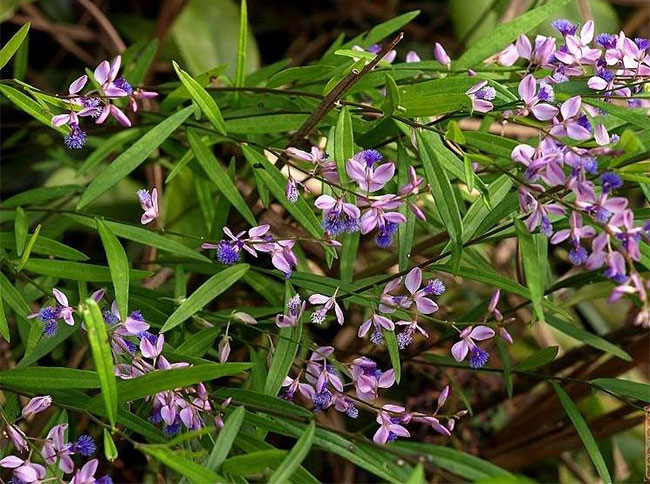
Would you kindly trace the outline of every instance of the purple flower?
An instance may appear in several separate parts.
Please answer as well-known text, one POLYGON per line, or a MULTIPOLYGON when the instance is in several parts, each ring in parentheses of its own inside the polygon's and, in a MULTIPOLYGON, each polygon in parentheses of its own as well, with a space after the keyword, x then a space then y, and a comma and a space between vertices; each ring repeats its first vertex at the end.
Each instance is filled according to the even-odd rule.
POLYGON ((65 146, 69 149, 80 149, 84 147, 86 143, 87 139, 86 133, 81 129, 77 123, 71 123, 71 131, 64 138, 64 142, 65 146))
POLYGON ((430 314, 436 312, 438 309, 438 305, 427 296, 430 294, 426 289, 420 289, 422 282, 422 272, 420 268, 416 267, 411 270, 407 275, 405 279, 405 285, 408 291, 411 295, 411 299, 415 304, 417 311, 423 314, 430 314))
POLYGON ((488 358, 488 354, 477 346, 476 341, 482 341, 494 337, 495 333, 492 329, 486 326, 480 325, 475 327, 469 326, 461 331, 460 336, 460 340, 452 346, 451 351, 452 355, 456 361, 463 361, 471 350, 470 367, 477 368, 484 366, 488 358))
POLYGON ((52 397, 48 395, 46 396, 41 396, 32 398, 23 408, 21 414, 22 418, 27 418, 31 416, 44 411, 49 408, 52 402, 52 397))
POLYGON ((401 417, 392 417, 391 414, 396 413, 401 414, 405 412, 405 408, 397 405, 384 405, 375 420, 381 425, 372 438, 374 442, 381 445, 395 440, 399 437, 410 437, 409 431, 401 425, 401 417))
POLYGON ((299 197, 299 194, 296 182, 292 177, 289 177, 288 181, 285 188, 285 195, 288 201, 292 203, 296 203, 299 197))
POLYGON ((334 237, 343 233, 351 233, 357 231, 359 226, 360 210, 353 204, 344 202, 342 198, 336 199, 328 195, 321 195, 316 200, 314 204, 316 207, 324 211, 324 218, 322 224, 324 229, 334 237))
POLYGON ((420 56, 415 51, 411 50, 407 54, 405 59, 407 64, 408 63, 413 63, 420 62, 421 60, 420 56))
POLYGON ((81 455, 87 457, 93 454, 96 450, 96 446, 93 438, 89 435, 84 434, 79 437, 77 441, 73 446, 73 452, 81 455))
MULTIPOLYGON (((93 74, 95 79, 100 85, 102 92, 108 97, 123 97, 128 96, 129 93, 124 89, 125 85, 123 80, 115 82, 118 78, 118 74, 121 64, 121 56, 117 55, 110 65, 106 60, 101 62, 96 68, 93 74)), ((128 83, 125 84, 130 88, 128 83)))
POLYGON ((158 358, 162 353, 164 345, 164 334, 159 334, 153 342, 148 338, 142 338, 140 341, 140 350, 143 357, 154 360, 158 358))
POLYGON ((434 46, 434 58, 441 64, 447 67, 448 71, 451 66, 451 60, 447 53, 443 47, 440 43, 436 42, 434 46))
POLYGON ((263 252, 268 252, 271 256, 271 260, 274 267, 284 273, 286 278, 290 277, 290 276, 298 262, 298 261, 292 249, 295 244, 295 240, 280 240, 280 241, 260 246, 258 249, 263 252))
POLYGON ((309 303, 313 305, 322 305, 322 308, 312 313, 311 319, 314 324, 323 324, 326 315, 333 307, 334 309, 338 324, 341 325, 344 323, 344 315, 339 305, 335 299, 338 289, 337 289, 332 297, 321 294, 314 294, 309 297, 309 303))
POLYGON ((421 333, 425 338, 428 338, 428 333, 424 329, 420 327, 417 321, 414 320, 410 321, 399 321, 394 324, 401 326, 406 326, 405 330, 397 336, 399 350, 400 349, 404 349, 411 344, 416 331, 421 333))
POLYGON ((545 66, 549 65, 550 60, 555 50, 556 40, 554 37, 549 37, 538 35, 535 39, 535 43, 534 48, 531 44, 530 41, 526 35, 521 34, 515 44, 517 53, 519 57, 529 60, 529 64, 537 66, 545 66))
POLYGON ((57 308, 47 307, 36 313, 32 314, 28 316, 28 319, 38 318, 47 325, 53 323, 56 331, 56 319, 61 318, 70 326, 74 326, 74 320, 72 315, 74 312, 74 308, 69 305, 67 297, 58 289, 54 288, 52 291, 57 303, 57 308))
POLYGON ((572 23, 566 19, 557 19, 552 22, 552 27, 564 36, 573 35, 577 32, 578 26, 572 23))
POLYGON ((394 236, 398 230, 398 224, 392 222, 388 222, 383 226, 378 227, 377 234, 375 240, 378 247, 382 249, 388 249, 392 242, 394 236))
POLYGON ((29 459, 25 460, 15 456, 9 455, 0 460, 0 467, 9 469, 13 469, 13 474, 14 478, 19 480, 19 482, 26 483, 34 483, 39 482, 46 477, 46 470, 44 466, 30 462, 29 459))
POLYGON ((141 224, 145 225, 158 218, 159 217, 158 196, 157 189, 154 187, 150 195, 147 190, 143 189, 139 190, 137 193, 140 204, 144 212, 141 218, 141 224))
POLYGON ((8 435, 12 443, 18 452, 27 451, 29 448, 25 434, 17 425, 7 424, 6 429, 8 435))
POLYGON ((613 172, 606 172, 601 175, 600 181, 602 185, 603 193, 607 194, 608 193, 619 188, 623 185, 623 181, 619 175, 613 172))
POLYGON ((612 34, 606 33, 601 33, 596 37, 595 42, 600 46, 606 49, 612 49, 616 47, 617 36, 612 34))
POLYGON ((82 468, 77 471, 70 482, 70 484, 96 484, 97 482, 94 476, 98 466, 98 459, 92 459, 85 464, 82 468))
POLYGON ((471 87, 466 93, 470 97, 472 104, 472 110, 482 113, 487 113, 493 109, 493 105, 491 101, 496 97, 496 90, 492 87, 488 85, 488 81, 482 81, 471 87))
POLYGON ((562 122, 558 118, 554 118, 552 127, 550 133, 555 136, 567 136, 576 140, 586 140, 591 138, 591 132, 585 125, 584 120, 587 118, 581 118, 580 111, 582 101, 580 96, 574 96, 563 103, 560 108, 560 112, 562 117, 562 122))
POLYGON ((356 155, 346 163, 346 171, 349 177, 359 185, 360 189, 366 192, 371 193, 382 189, 385 185, 393 176, 395 171, 395 167, 393 163, 385 163, 373 169, 374 163, 380 159, 374 154, 368 154, 365 150, 356 155))
POLYGON ((443 282, 439 279, 433 279, 429 280, 425 287, 423 288, 426 293, 431 295, 440 296, 446 292, 446 288, 443 282))
POLYGON ((308 400, 313 400, 315 393, 314 389, 310 384, 300 382, 300 374, 296 379, 286 376, 283 382, 282 387, 286 389, 282 395, 282 398, 289 400, 293 400, 295 392, 298 391, 302 396, 308 400))
POLYGON ((293 147, 287 148, 286 152, 289 157, 314 164, 315 165, 314 170, 320 172, 324 178, 333 183, 339 183, 339 178, 335 162, 329 159, 328 154, 319 149, 317 146, 312 146, 310 153, 293 147))
POLYGON ((288 314, 278 314, 276 317, 276 325, 281 328, 286 327, 296 327, 306 307, 306 302, 301 301, 300 295, 296 294, 288 301, 287 306, 288 314))
POLYGON ((388 223, 399 224, 405 222, 406 218, 402 213, 390 211, 399 207, 402 202, 394 195, 389 194, 381 196, 376 200, 371 201, 369 209, 365 211, 360 220, 360 229, 362 234, 366 234, 370 232, 376 227, 383 229, 388 223))
POLYGON ((251 228, 248 232, 248 238, 242 238, 246 233, 244 230, 235 236, 228 227, 224 227, 223 231, 229 237, 230 241, 220 241, 218 244, 204 243, 200 246, 204 249, 217 249, 217 256, 222 263, 227 264, 233 264, 239 260, 239 253, 242 248, 253 256, 257 258, 257 250, 265 252, 270 252, 273 244, 265 241, 264 237, 270 229, 270 225, 269 224, 258 226, 251 228))
POLYGON ((359 328, 358 333, 358 337, 363 338, 367 334, 371 327, 374 327, 375 331, 382 333, 381 332, 382 328, 388 331, 394 331, 395 327, 394 323, 386 317, 373 313, 373 315, 362 324, 359 328))
POLYGON ((534 76, 530 74, 521 81, 518 88, 519 94, 526 106, 518 114, 526 116, 529 110, 533 113, 534 117, 541 121, 547 121, 552 119, 558 114, 559 110, 552 105, 541 102, 540 97, 551 99, 553 96, 553 90, 548 84, 543 84, 543 90, 540 88, 540 95, 536 97, 537 91, 536 81, 534 76))
POLYGON ((73 446, 65 440, 65 433, 68 428, 68 424, 64 423, 54 426, 49 432, 41 450, 41 455, 47 464, 52 465, 58 462, 59 468, 66 473, 70 473, 74 471, 74 463, 70 456, 73 452, 73 446))
POLYGON ((588 253, 580 244, 582 238, 590 238, 596 235, 596 230, 590 226, 583 226, 582 217, 578 211, 572 211, 570 221, 571 228, 558 231, 552 236, 550 242, 553 244, 557 244, 565 240, 570 237, 573 247, 569 254, 570 261, 575 265, 581 265, 585 263, 588 257, 588 253))

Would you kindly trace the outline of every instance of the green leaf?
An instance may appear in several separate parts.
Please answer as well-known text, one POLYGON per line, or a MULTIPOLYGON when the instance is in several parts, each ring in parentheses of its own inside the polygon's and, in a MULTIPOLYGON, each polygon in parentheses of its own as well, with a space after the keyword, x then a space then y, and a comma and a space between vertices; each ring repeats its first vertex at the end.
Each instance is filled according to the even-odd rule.
MULTIPOLYGON (((89 259, 86 255, 75 249, 52 239, 50 239, 39 234, 39 237, 36 239, 32 248, 32 252, 36 254, 58 257, 75 261, 83 261, 89 259)), ((0 246, 6 249, 15 249, 15 238, 13 232, 0 232, 0 246)))
POLYGON ((129 174, 150 156, 192 113, 194 108, 189 106, 168 117, 149 131, 121 154, 108 166, 94 178, 82 195, 77 205, 78 210, 82 209, 129 174))
POLYGON ((80 185, 59 185, 61 186, 44 187, 40 187, 27 190, 8 198, 0 203, 4 207, 15 207, 23 205, 31 205, 46 201, 61 198, 73 194, 82 192, 84 187, 80 185))
POLYGON ((643 383, 622 379, 612 378, 598 378, 590 381, 590 382, 598 387, 612 392, 618 395, 639 400, 646 402, 650 402, 650 385, 643 383))
POLYGON ((382 331, 388 352, 390 357, 391 363, 395 373, 395 381, 399 384, 401 377, 401 368, 399 350, 395 333, 395 331, 389 331, 382 328, 382 331))
POLYGON ((420 156, 425 169, 425 174, 430 185, 434 199, 442 220, 453 243, 452 248, 452 256, 450 264, 454 273, 459 269, 461 260, 463 245, 463 226, 458 204, 448 177, 442 166, 440 159, 442 156, 441 151, 444 147, 440 138, 437 134, 430 132, 418 132, 417 137, 420 156))
MULTIPOLYGON (((168 94, 161 104, 160 109, 164 112, 168 112, 191 97, 184 85, 181 82, 181 85, 168 94)), ((228 66, 223 64, 210 69, 192 78, 199 83, 201 87, 207 87, 213 80, 218 78, 225 71, 228 66)))
POLYGON ((145 46, 136 53, 137 59, 131 65, 127 65, 124 70, 124 77, 129 80, 130 84, 135 86, 142 84, 158 50, 158 38, 154 38, 145 44, 145 46))
POLYGON ((413 442, 400 441, 394 444, 400 451, 406 451, 410 454, 419 455, 432 462, 437 466, 467 480, 472 481, 498 476, 505 477, 512 476, 509 472, 485 460, 479 458, 467 453, 444 446, 413 442))
POLYGON ((406 484, 425 484, 427 483, 423 465, 422 464, 418 464, 413 471, 406 482, 406 484))
POLYGON ((470 193, 473 191, 474 173, 472 166, 471 160, 468 156, 464 156, 463 160, 465 177, 468 183, 467 188, 470 193))
POLYGON ((10 333, 6 316, 4 308, 3 298, 0 296, 0 335, 8 342, 10 342, 10 333))
POLYGON ((235 86, 240 87, 245 85, 246 71, 246 56, 248 36, 247 5, 246 0, 241 0, 239 31, 237 53, 237 63, 235 81, 235 86))
POLYGON ((575 325, 548 314, 546 316, 546 323, 565 334, 580 342, 598 349, 602 351, 616 356, 626 361, 633 361, 631 355, 619 347, 604 339, 575 325))
MULTIPOLYGON (((121 149, 127 143, 134 141, 142 136, 144 129, 136 127, 135 128, 125 129, 118 132, 113 135, 106 138, 102 142, 85 160, 77 170, 77 174, 81 176, 87 173, 104 160, 107 156, 113 152, 121 149)), ((78 193, 82 192, 84 188, 81 188, 78 193)))
POLYGON ((269 479, 269 484, 282 484, 288 481, 289 479, 299 467, 311 449, 316 429, 315 422, 312 421, 291 450, 287 456, 269 479))
POLYGON ((390 74, 385 74, 386 94, 383 102, 381 106, 383 113, 387 116, 391 116, 394 112, 400 105, 400 94, 396 82, 390 74))
POLYGON ((115 460, 118 456, 118 452, 109 429, 104 428, 103 434, 104 454, 107 460, 111 461, 111 462, 115 460))
POLYGON ((542 277, 542 272, 540 271, 541 263, 538 257, 538 253, 533 236, 528 230, 523 222, 516 218, 514 220, 520 247, 523 264, 524 272, 528 289, 530 290, 531 300, 537 316, 540 321, 544 321, 543 301, 544 297, 544 287, 542 277))
POLYGON ((287 455, 287 451, 278 449, 267 449, 269 450, 254 451, 243 455, 239 455, 229 458, 223 463, 222 467, 223 473, 245 476, 252 476, 261 473, 269 468, 275 468, 283 459, 287 455))
POLYGON ((495 341, 499 355, 503 365, 504 381, 506 389, 506 393, 509 398, 512 398, 513 394, 513 382, 512 367, 512 363, 505 344, 502 340, 497 338, 495 341))
MULTIPOLYGON (((103 220, 104 224, 117 236, 140 244, 154 247, 181 257, 185 257, 197 260, 203 262, 212 262, 207 257, 176 241, 168 236, 162 235, 153 230, 142 227, 138 227, 111 221, 103 220)), ((69 218, 80 224, 84 225, 90 228, 95 228, 96 222, 91 218, 75 215, 65 215, 69 218)))
POLYGON ((0 84, 0 91, 13 103, 22 110, 43 124, 65 135, 70 130, 63 127, 53 127, 51 124, 52 113, 37 102, 22 92, 5 84, 0 84))
POLYGON ((19 256, 22 254, 26 243, 27 239, 29 224, 29 219, 26 213, 21 207, 17 207, 16 212, 16 216, 14 222, 14 232, 15 236, 16 250, 19 256))
POLYGON ((308 119, 309 115, 305 114, 264 114, 260 115, 229 119, 225 121, 227 133, 236 134, 260 134, 281 133, 296 130, 308 119))
MULTIPOLYGON (((402 204, 398 210, 407 218, 406 223, 399 224, 398 228, 399 270, 403 271, 407 269, 409 264, 410 256, 414 240, 415 228, 415 215, 406 204, 402 204)), ((410 160, 407 151, 401 143, 398 147, 397 157, 398 173, 398 185, 403 186, 408 184, 410 160)))
POLYGON ((342 185, 345 186, 349 181, 345 167, 346 161, 353 157, 355 149, 354 142, 354 135, 351 117, 348 106, 343 106, 339 114, 333 137, 334 151, 334 158, 339 176, 342 185))
POLYGON ((434 94, 432 95, 424 95, 417 98, 413 96, 405 97, 403 96, 401 100, 401 107, 405 109, 405 116, 410 118, 434 116, 464 110, 471 112, 472 108, 471 100, 467 94, 434 94))
MULTIPOLYGON (((31 258, 25 265, 25 271, 48 276, 66 279, 93 282, 108 282, 112 281, 111 273, 108 267, 78 262, 31 258)), ((150 276, 151 272, 133 269, 128 272, 131 279, 142 279, 150 276)))
POLYGON ((115 426, 117 414, 118 394, 116 380, 114 373, 112 354, 105 323, 101 312, 96 302, 90 298, 85 300, 85 306, 82 312, 87 329, 87 334, 101 390, 101 394, 111 426, 115 426))
POLYGON ((162 371, 154 371, 133 379, 119 381, 117 385, 118 399, 120 403, 139 399, 165 391, 193 385, 203 381, 208 381, 227 376, 240 374, 251 367, 251 363, 207 363, 205 364, 181 368, 174 368, 162 371))
POLYGON ((515 365, 515 370, 525 372, 530 371, 543 366, 553 361, 557 355, 559 350, 559 346, 548 346, 550 347, 545 347, 531 355, 521 362, 515 365))
POLYGON ((218 482, 224 482, 224 479, 211 470, 192 461, 180 455, 180 453, 163 446, 147 445, 141 445, 137 448, 149 456, 152 457, 166 466, 184 476, 194 483, 201 484, 212 484, 218 482))
POLYGON ((608 484, 613 482, 602 455, 593 436, 590 431, 587 424, 573 401, 563 388, 556 383, 552 382, 553 387, 556 392, 561 403, 574 426, 581 440, 601 479, 608 484))
POLYGON ((208 469, 216 472, 227 457, 232 447, 234 441, 238 434, 244 419, 245 411, 245 407, 238 407, 229 415, 225 422, 224 427, 220 430, 211 452, 205 464, 208 469))
POLYGON ((257 410, 266 411, 291 418, 312 418, 312 412, 294 403, 275 396, 271 396, 251 390, 237 388, 219 389, 214 395, 224 398, 232 397, 235 402, 245 405, 251 406, 257 410))
POLYGON ((457 69, 466 69, 477 65, 489 57, 498 52, 517 39, 522 34, 526 33, 555 14, 559 9, 568 4, 570 0, 550 0, 549 2, 537 8, 531 10, 497 27, 484 37, 478 40, 470 47, 465 52, 452 66, 457 69))
POLYGON ((117 238, 106 224, 102 220, 97 220, 97 228, 104 247, 115 292, 115 299, 117 302, 122 321, 126 320, 128 313, 129 281, 129 262, 125 251, 117 238))
POLYGON ((218 133, 222 135, 226 134, 224 119, 216 102, 204 88, 186 72, 181 69, 174 61, 173 64, 174 68, 182 83, 189 93, 191 97, 208 119, 218 133))
POLYGON ((162 333, 166 332, 182 323, 199 311, 212 300, 224 292, 235 283, 248 271, 250 266, 247 264, 237 264, 221 271, 210 278, 204 283, 191 295, 184 301, 168 319, 163 326, 160 331, 162 333))
POLYGON ((17 271, 21 271, 27 262, 40 233, 41 225, 39 224, 30 238, 24 250, 17 266, 17 271))
POLYGON ((7 385, 19 389, 23 389, 32 392, 36 390, 45 389, 57 390, 64 389, 90 389, 99 388, 100 382, 96 372, 60 367, 30 367, 28 368, 19 368, 0 371, 0 381, 3 385, 7 385))
POLYGON ((20 28, 2 48, 0 51, 0 69, 2 69, 9 61, 21 45, 26 37, 29 30, 31 26, 31 22, 27 22, 20 28))
POLYGON ((212 182, 216 185, 218 189, 235 208, 245 219, 250 225, 255 226, 257 223, 253 214, 235 184, 230 177, 225 169, 212 153, 210 149, 202 142, 200 136, 193 130, 188 130, 187 135, 193 153, 199 163, 212 182))

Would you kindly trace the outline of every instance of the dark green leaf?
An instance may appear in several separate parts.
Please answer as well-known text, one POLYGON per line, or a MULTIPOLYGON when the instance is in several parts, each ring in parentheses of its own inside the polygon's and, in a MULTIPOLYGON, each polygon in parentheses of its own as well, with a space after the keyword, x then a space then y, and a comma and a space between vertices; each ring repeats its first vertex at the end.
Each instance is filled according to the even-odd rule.
POLYGON ((229 415, 225 422, 224 427, 220 430, 211 452, 205 464, 208 469, 216 472, 225 460, 230 452, 233 443, 238 434, 244 419, 245 411, 245 407, 238 407, 229 415))
POLYGON ((97 219, 97 228, 104 247, 114 288, 116 303, 117 301, 122 321, 126 320, 128 313, 129 283, 129 262, 125 251, 115 235, 103 221, 97 219))
POLYGON ((523 265, 527 286, 531 295, 531 300, 537 316, 540 321, 544 321, 543 301, 544 295, 544 288, 538 253, 533 236, 528 230, 523 222, 515 217, 515 225, 517 232, 523 265))
POLYGON ((137 447, 146 454, 154 458, 162 463, 166 466, 184 476, 194 483, 199 484, 213 484, 219 482, 224 482, 224 479, 211 470, 192 461, 182 456, 177 452, 163 446, 144 445, 137 447))
POLYGON ((36 389, 49 389, 53 390, 62 389, 88 389, 99 388, 100 382, 96 372, 67 368, 51 367, 39 367, 19 368, 1 371, 0 374, 0 382, 5 385, 18 389, 33 391, 36 389))
POLYGON ((528 357, 524 360, 516 365, 515 368, 518 371, 527 372, 543 366, 553 361, 557 355, 559 350, 559 346, 550 346, 541 349, 528 357))
POLYGON ((0 51, 0 69, 2 69, 9 61, 21 45, 26 37, 29 30, 31 26, 31 22, 27 22, 16 32, 2 48, 0 51))
POLYGON ((194 101, 205 115, 218 133, 222 135, 226 134, 224 119, 216 102, 204 88, 186 72, 184 71, 174 62, 173 65, 175 70, 181 81, 194 101))
POLYGON ((590 381, 592 384, 621 396, 632 398, 646 402, 650 402, 650 385, 643 383, 622 379, 613 378, 598 378, 590 381))
MULTIPOLYGON (((43 259, 36 259, 32 258, 26 263, 25 268, 26 271, 48 276, 66 279, 93 282, 110 282, 112 278, 108 267, 78 262, 43 259)), ((150 276, 151 272, 131 269, 129 273, 131 279, 142 279, 150 276)))
POLYGON ((309 452, 314 438, 316 428, 315 423, 312 421, 291 450, 287 456, 269 479, 269 484, 282 484, 288 481, 289 479, 297 470, 309 452))

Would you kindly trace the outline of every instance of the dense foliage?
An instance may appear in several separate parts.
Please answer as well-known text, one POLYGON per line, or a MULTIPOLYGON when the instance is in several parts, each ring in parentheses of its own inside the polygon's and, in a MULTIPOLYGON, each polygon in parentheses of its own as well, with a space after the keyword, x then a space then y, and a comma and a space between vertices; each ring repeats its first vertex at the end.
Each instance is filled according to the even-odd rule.
MULTIPOLYGON (((20 126, 2 141, 3 156, 36 177, 31 187, 4 199, 0 207, 0 288, 2 476, 14 483, 44 482, 98 483, 187 480, 193 482, 507 482, 641 479, 641 423, 650 388, 636 367, 648 363, 650 312, 650 100, 650 40, 599 31, 593 20, 580 25, 556 17, 568 0, 550 0, 497 27, 456 57, 437 42, 427 54, 401 51, 402 30, 418 13, 403 14, 349 40, 341 35, 318 60, 301 67, 283 61, 247 72, 247 4, 243 2, 234 70, 218 64, 203 72, 186 59, 171 63, 176 77, 160 84, 148 83, 158 41, 135 43, 115 57, 80 69, 64 92, 48 92, 25 82, 23 63, 31 24, 24 24, 0 50, 3 104, 23 113, 20 126), (44 161, 20 166, 21 148, 40 152, 44 161), (525 35, 551 23, 554 34, 525 35)), ((13 180, 3 175, 4 192, 13 180)))

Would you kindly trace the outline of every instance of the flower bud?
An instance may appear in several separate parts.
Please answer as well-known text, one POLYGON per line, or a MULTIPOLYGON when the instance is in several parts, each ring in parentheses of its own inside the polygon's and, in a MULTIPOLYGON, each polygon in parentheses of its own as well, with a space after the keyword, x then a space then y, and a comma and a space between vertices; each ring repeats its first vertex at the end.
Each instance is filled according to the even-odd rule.
POLYGON ((443 65, 450 69, 451 64, 451 60, 445 50, 441 44, 436 42, 434 48, 434 56, 437 61, 443 65))
POLYGON ((39 396, 31 399, 23 408, 21 414, 24 419, 30 416, 41 412, 45 410, 50 406, 52 402, 52 398, 49 396, 39 396))

